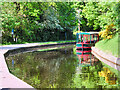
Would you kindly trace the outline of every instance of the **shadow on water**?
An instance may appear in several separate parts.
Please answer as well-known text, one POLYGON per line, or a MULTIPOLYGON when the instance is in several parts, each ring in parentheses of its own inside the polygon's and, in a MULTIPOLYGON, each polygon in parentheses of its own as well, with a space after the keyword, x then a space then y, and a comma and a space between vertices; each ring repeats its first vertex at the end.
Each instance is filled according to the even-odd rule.
POLYGON ((118 75, 112 71, 108 68, 99 60, 93 56, 90 52, 88 53, 78 53, 75 49, 75 47, 68 47, 70 48, 58 49, 59 50, 43 51, 41 52, 37 51, 25 53, 17 54, 13 56, 6 57, 7 63, 9 67, 10 72, 19 78, 36 88, 119 88, 118 85, 118 75))

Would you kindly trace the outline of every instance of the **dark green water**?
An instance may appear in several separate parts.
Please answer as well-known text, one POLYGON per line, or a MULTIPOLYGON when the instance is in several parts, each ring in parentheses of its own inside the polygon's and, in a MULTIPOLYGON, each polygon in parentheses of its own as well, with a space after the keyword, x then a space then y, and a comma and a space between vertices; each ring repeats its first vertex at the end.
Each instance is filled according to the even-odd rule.
POLYGON ((35 52, 31 52, 23 53, 12 56, 6 57, 7 63, 9 67, 10 72, 19 78, 31 85, 35 88, 119 88, 118 83, 118 74, 116 74, 113 70, 109 68, 99 60, 92 56, 91 63, 88 62, 84 63, 84 65, 80 63, 80 61, 75 53, 74 47, 70 48, 68 48, 50 51, 35 52))

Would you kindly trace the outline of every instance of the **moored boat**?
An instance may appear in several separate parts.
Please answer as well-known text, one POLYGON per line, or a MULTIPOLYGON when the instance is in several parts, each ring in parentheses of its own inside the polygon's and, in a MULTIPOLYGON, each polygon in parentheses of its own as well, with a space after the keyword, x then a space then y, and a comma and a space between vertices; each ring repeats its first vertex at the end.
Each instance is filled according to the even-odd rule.
POLYGON ((86 51, 91 50, 91 46, 97 42, 98 40, 99 42, 99 34, 98 36, 99 32, 80 32, 82 33, 77 33, 76 36, 77 36, 76 49, 79 50, 86 51))

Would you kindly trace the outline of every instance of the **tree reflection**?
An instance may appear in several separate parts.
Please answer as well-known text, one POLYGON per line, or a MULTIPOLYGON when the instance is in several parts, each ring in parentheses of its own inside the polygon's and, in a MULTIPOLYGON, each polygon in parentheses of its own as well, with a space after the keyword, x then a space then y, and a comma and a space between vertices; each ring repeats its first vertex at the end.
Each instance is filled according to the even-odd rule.
MULTIPOLYGON (((57 51, 43 52, 25 53, 13 56, 13 58, 15 63, 14 67, 15 65, 14 71, 11 70, 11 71, 13 74, 26 82, 36 88, 56 88, 54 87, 59 88, 70 87, 70 83, 72 82, 72 76, 75 72, 76 64, 77 66, 76 60, 76 56, 71 53, 72 51, 72 49, 68 49, 66 50, 62 49, 57 51)), ((11 57, 8 58, 11 59, 11 57)), ((9 65, 9 62, 8 63, 9 65)))
POLYGON ((70 53, 74 51, 71 49, 63 50, 65 49, 61 49, 59 50, 52 51, 46 52, 35 52, 19 54, 14 56, 10 57, 7 58, 7 63, 11 72, 12 73, 16 76, 23 80, 29 84, 36 88, 103 88, 109 86, 106 84, 107 83, 111 84, 109 85, 117 84, 115 80, 117 80, 117 79, 114 73, 108 69, 106 69, 102 63, 92 55, 84 58, 85 57, 81 56, 79 57, 72 53, 70 53), (14 61, 14 68, 13 70, 12 63, 12 58, 14 61), (80 57, 82 61, 83 60, 81 64, 80 59, 80 57), (103 77, 104 75, 105 79, 103 77), (104 80, 105 81, 107 82, 105 83, 104 80), (90 63, 91 60, 91 65, 90 63), (82 59, 83 58, 85 59, 82 59), (102 76, 99 76, 100 75, 102 76))
POLYGON ((117 77, 116 77, 114 73, 109 70, 108 68, 104 67, 103 66, 103 70, 99 72, 99 76, 101 77, 105 77, 105 82, 109 84, 109 85, 113 85, 116 84, 117 77))

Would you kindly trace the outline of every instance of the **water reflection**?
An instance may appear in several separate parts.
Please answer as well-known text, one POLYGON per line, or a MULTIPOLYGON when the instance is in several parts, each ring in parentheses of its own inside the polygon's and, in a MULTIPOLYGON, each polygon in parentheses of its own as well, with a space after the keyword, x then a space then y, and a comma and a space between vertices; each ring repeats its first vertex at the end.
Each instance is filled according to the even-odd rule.
POLYGON ((12 58, 12 66, 14 69, 14 60, 12 58))
POLYGON ((77 59, 78 65, 76 69, 77 74, 82 73, 82 67, 87 67, 92 65, 99 60, 95 58, 94 55, 91 54, 91 52, 84 53, 84 51, 80 50, 76 50, 77 59))
POLYGON ((117 84, 116 83, 117 78, 114 73, 109 70, 108 68, 104 67, 103 66, 103 70, 99 72, 99 76, 101 77, 105 77, 105 82, 111 85, 117 84))
POLYGON ((77 53, 78 54, 76 54, 78 58, 79 65, 81 65, 81 67, 87 66, 91 66, 92 65, 99 60, 95 58, 94 55, 93 56, 90 52, 88 53, 81 53, 83 54, 78 53, 78 50, 76 51, 77 53))
POLYGON ((116 82, 118 82, 117 77, 111 70, 103 65, 102 64, 98 59, 94 57, 95 56, 90 53, 92 52, 87 51, 89 52, 85 52, 81 50, 76 50, 76 54, 78 58, 78 65, 76 69, 75 82, 73 83, 76 83, 76 78, 78 79, 80 77, 79 81, 83 81, 78 83, 80 84, 77 85, 78 88, 84 87, 83 86, 87 88, 89 88, 100 87, 98 86, 103 87, 106 83, 106 88, 108 84, 109 85, 117 85, 116 82), (89 84, 88 85, 87 87, 87 82, 88 83, 91 83, 89 84), (104 78, 99 78, 99 77, 103 77, 104 78), (93 82, 90 81, 92 80, 93 82), (102 80, 102 84, 101 82, 102 80), (106 82, 103 82, 104 81, 106 82))
MULTIPOLYGON (((6 59, 11 73, 13 73, 13 74, 26 82, 36 88, 82 88, 80 87, 89 88, 98 88, 103 87, 101 88, 106 88, 110 87, 105 80, 103 76, 100 76, 102 71, 104 70, 105 65, 104 65, 89 52, 90 53, 83 53, 81 54, 76 52, 75 49, 71 48, 65 48, 67 49, 63 49, 45 52, 33 52, 20 54, 13 56, 7 57, 6 59), (14 70, 12 69, 13 65, 14 65, 14 70), (74 51, 74 55, 73 53, 74 51), (12 66, 11 64, 12 62, 12 66), (14 64, 13 63, 14 61, 14 64)), ((115 74, 111 74, 108 79, 109 79, 108 81, 111 82, 110 80, 112 78, 114 79, 116 83, 111 83, 115 85, 114 87, 117 87, 117 81, 118 76, 115 74)))

